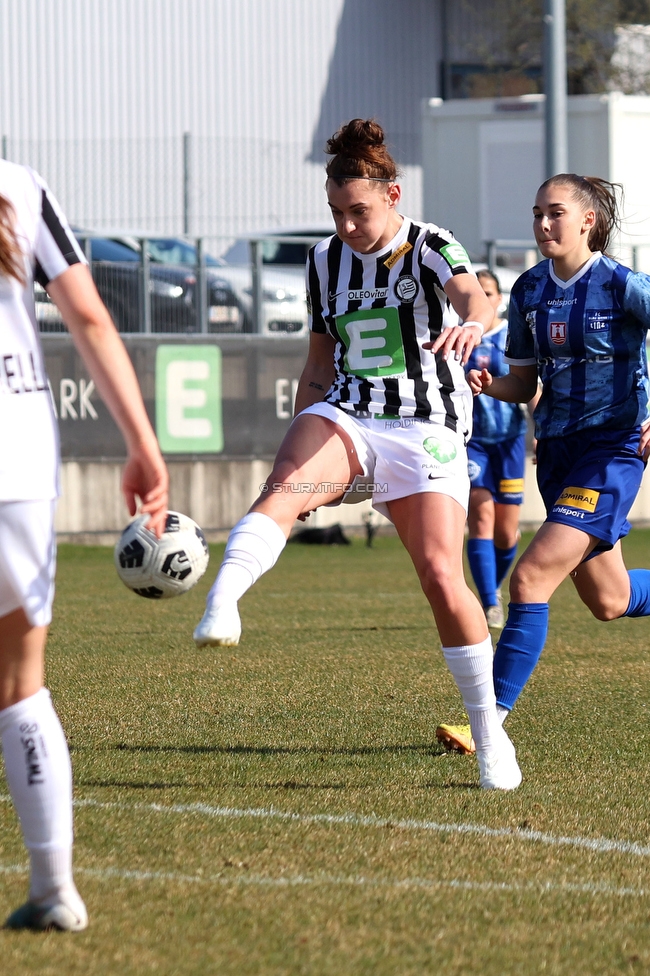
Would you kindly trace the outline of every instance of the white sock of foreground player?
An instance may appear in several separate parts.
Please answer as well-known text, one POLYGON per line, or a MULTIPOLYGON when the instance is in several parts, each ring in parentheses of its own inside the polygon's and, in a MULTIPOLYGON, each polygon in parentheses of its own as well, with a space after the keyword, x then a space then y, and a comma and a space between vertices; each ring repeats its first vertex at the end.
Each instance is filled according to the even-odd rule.
POLYGON ((257 580, 275 564, 286 544, 284 533, 273 519, 261 513, 254 512, 246 515, 237 523, 230 533, 219 572, 207 598, 207 609, 215 610, 222 605, 236 603, 257 580))
POLYGON ((48 903, 53 895, 61 898, 74 910, 82 914, 85 910, 72 880, 72 778, 69 752, 64 733, 47 689, 41 688, 37 693, 5 709, 0 712, 0 733, 7 783, 21 823, 24 839, 30 855, 30 901, 48 903))
POLYGON ((501 723, 497 715, 493 678, 493 652, 491 639, 489 635, 484 641, 478 644, 442 648, 444 657, 460 691, 469 719, 472 735, 478 750, 487 751, 497 748, 503 736, 501 723))

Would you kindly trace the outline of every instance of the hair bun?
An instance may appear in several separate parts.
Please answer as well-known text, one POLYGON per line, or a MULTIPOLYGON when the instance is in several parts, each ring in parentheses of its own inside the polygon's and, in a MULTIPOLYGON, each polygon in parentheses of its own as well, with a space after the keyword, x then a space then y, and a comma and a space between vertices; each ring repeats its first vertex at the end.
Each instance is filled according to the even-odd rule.
POLYGON ((394 180, 398 174, 395 163, 385 145, 385 136, 383 128, 376 120, 356 118, 340 127, 328 141, 325 152, 334 157, 328 164, 326 169, 329 176, 335 178, 345 175, 360 178, 375 178, 387 181, 394 180))

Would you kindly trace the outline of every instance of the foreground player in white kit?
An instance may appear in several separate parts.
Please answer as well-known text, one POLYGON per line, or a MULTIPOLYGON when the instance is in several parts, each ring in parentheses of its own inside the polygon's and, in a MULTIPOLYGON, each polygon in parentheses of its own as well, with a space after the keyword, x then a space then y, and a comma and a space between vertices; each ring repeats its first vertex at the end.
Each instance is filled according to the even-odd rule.
POLYGON ((390 517, 411 557, 435 617, 446 661, 461 691, 477 746, 481 785, 486 788, 516 789, 521 779, 513 748, 498 721, 492 679, 492 648, 483 611, 463 578, 462 554, 469 485, 465 444, 471 428, 472 398, 462 366, 494 316, 463 249, 448 231, 401 216, 397 210, 400 194, 395 164, 385 146, 383 129, 373 120, 354 119, 328 141, 327 194, 337 233, 311 250, 307 267, 311 336, 308 359, 299 384, 295 418, 285 438, 261 496, 231 532, 219 575, 208 597, 207 611, 193 634, 198 646, 238 644, 241 627, 236 601, 278 559, 296 519, 324 504, 361 499, 361 484, 372 485, 374 507, 390 517))
POLYGON ((57 306, 98 389, 125 438, 128 455, 122 485, 129 511, 135 515, 137 495, 155 533, 162 534, 167 507, 167 472, 145 409, 130 359, 98 295, 83 256, 57 204, 40 178, 28 169, 0 160, 0 733, 7 780, 30 856, 30 899, 5 922, 8 928, 80 930, 87 926, 86 908, 74 885, 72 873, 72 775, 66 739, 44 684, 44 644, 51 615, 55 566, 54 506, 58 491, 58 443, 56 425, 35 318, 33 295, 34 277, 42 283, 57 306))

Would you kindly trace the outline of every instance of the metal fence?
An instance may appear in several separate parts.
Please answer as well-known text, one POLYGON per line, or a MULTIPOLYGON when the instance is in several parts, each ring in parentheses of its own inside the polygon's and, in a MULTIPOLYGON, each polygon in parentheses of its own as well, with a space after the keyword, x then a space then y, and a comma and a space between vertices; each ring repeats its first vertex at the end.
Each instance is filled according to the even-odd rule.
MULTIPOLYGON (((162 333, 307 335, 307 313, 304 268, 308 248, 327 232, 325 227, 320 235, 276 236, 240 238, 229 251, 236 263, 229 263, 208 251, 209 242, 202 238, 137 238, 126 236, 107 237, 79 232, 78 237, 100 295, 121 333, 162 333)), ((61 316, 44 289, 38 283, 35 287, 36 315, 41 333, 56 333, 66 331, 61 316)))

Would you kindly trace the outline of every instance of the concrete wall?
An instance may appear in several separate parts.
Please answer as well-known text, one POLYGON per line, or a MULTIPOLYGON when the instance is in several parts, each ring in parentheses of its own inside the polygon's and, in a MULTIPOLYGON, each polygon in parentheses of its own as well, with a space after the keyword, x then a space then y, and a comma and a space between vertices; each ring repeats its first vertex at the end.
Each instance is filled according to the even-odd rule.
MULTIPOLYGON (((202 526, 211 542, 224 540, 229 530, 247 510, 259 493, 259 488, 270 470, 272 461, 264 460, 169 462, 171 484, 170 507, 189 515, 202 526)), ((120 491, 121 466, 115 463, 67 461, 62 466, 62 496, 59 503, 56 524, 59 541, 112 545, 129 519, 120 491)), ((331 508, 322 508, 310 516, 308 526, 324 526, 338 522, 353 531, 363 531, 364 518, 372 510, 368 501, 331 508)), ((534 465, 529 457, 526 469, 526 495, 521 514, 521 524, 528 528, 539 526, 544 519, 543 505, 536 486, 534 465)), ((650 479, 645 478, 629 519, 634 524, 650 524, 650 479)), ((373 523, 388 530, 391 524, 375 512, 373 523)))

